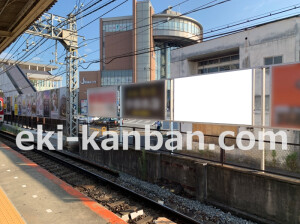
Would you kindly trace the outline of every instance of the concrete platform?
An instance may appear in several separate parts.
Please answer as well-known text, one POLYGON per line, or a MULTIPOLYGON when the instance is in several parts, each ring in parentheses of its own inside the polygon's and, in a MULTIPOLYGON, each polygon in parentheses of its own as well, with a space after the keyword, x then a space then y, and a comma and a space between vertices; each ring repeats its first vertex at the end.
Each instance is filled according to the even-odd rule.
POLYGON ((100 205, 96 202, 88 198, 63 181, 59 179, 25 157, 4 144, 0 141, 0 189, 2 193, 0 195, 0 203, 3 209, 0 212, 3 215, 0 221, 1 224, 11 224, 11 217, 19 221, 15 223, 41 224, 45 223, 82 224, 105 224, 109 223, 120 224, 126 223, 116 215, 100 205))

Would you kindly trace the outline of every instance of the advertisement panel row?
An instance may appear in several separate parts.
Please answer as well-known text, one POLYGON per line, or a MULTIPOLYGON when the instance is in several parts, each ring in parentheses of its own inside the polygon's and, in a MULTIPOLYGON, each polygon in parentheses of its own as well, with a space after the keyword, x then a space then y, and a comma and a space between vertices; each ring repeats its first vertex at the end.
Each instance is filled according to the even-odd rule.
MULTIPOLYGON (((66 106, 67 94, 66 87, 61 88, 49 90, 33 93, 19 95, 15 97, 13 111, 14 109, 14 115, 22 116, 35 117, 46 117, 54 119, 66 119, 66 106)), ((6 99, 7 105, 6 114, 11 114, 12 106, 9 106, 10 99, 6 99)))
MULTIPOLYGON (((200 75, 174 79, 172 89, 164 80, 145 83, 122 85, 120 88, 120 104, 118 104, 118 87, 102 87, 88 90, 88 115, 102 117, 116 117, 140 119, 165 120, 167 112, 173 115, 173 121, 182 122, 180 121, 190 122, 253 126, 254 94, 253 87, 261 88, 259 83, 253 84, 253 69, 247 69, 204 75, 200 75), (120 114, 118 111, 118 105, 120 108, 120 114), (170 99, 172 94, 174 100, 170 99), (169 104, 173 106, 168 108, 169 104)), ((286 65, 272 66, 271 70, 271 82, 266 82, 266 88, 271 88, 270 97, 270 126, 276 128, 289 128, 300 129, 300 64, 286 65)), ((256 82, 262 81, 257 78, 256 82)))
MULTIPOLYGON (((87 93, 88 103, 88 115, 96 117, 119 117, 128 118, 149 119, 164 120, 166 112, 166 81, 162 80, 149 83, 127 85, 121 86, 120 91, 120 99, 118 99, 118 87, 101 87, 92 89, 88 89, 87 93), (120 111, 118 110, 120 107, 120 111)), ((82 107, 84 105, 82 101, 81 103, 82 107)))

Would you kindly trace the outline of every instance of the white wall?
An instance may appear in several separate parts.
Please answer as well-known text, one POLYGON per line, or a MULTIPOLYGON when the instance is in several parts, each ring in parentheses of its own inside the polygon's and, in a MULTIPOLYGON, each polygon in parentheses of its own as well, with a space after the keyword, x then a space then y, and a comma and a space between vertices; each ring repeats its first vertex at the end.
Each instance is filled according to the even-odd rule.
POLYGON ((265 57, 281 55, 283 56, 283 63, 290 63, 299 61, 299 43, 300 37, 299 33, 300 23, 300 18, 297 17, 268 24, 246 31, 218 38, 183 48, 171 51, 171 77, 183 77, 193 75, 197 73, 195 67, 198 62, 194 62, 197 58, 206 57, 213 53, 217 54, 220 52, 232 49, 239 49, 240 55, 240 68, 251 68, 263 66, 265 57))

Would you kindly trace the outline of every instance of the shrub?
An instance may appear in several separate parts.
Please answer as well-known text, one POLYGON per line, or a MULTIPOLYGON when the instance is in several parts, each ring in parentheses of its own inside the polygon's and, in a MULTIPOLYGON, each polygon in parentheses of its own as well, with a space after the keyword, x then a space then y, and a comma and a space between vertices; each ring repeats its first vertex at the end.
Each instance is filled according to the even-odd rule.
POLYGON ((290 154, 286 157, 286 164, 288 168, 292 171, 298 170, 297 169, 297 156, 298 156, 297 152, 294 152, 290 154))

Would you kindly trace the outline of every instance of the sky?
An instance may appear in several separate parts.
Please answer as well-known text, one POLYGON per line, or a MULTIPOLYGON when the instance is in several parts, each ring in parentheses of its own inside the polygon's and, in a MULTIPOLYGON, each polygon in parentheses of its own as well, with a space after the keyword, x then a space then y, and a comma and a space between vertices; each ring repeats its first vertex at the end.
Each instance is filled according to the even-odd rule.
MULTIPOLYGON (((208 32, 214 28, 232 23, 270 12, 276 10, 280 10, 284 8, 296 5, 300 6, 300 0, 233 0, 210 8, 186 15, 191 17, 201 23, 204 29, 204 33, 208 32)), ((53 40, 48 40, 44 45, 40 47, 28 58, 31 62, 49 64, 54 58, 53 52, 56 51, 54 47, 46 51, 44 51, 47 47, 55 45, 53 40)), ((80 48, 79 53, 84 59, 85 61, 98 60, 100 56, 99 47, 99 40, 95 41, 90 41, 84 42, 80 38, 80 43, 83 47, 80 48), (87 55, 86 58, 82 56, 87 55), (87 44, 87 46, 82 45, 87 44)), ((83 3, 84 5, 92 0, 59 0, 48 12, 64 17, 72 11, 77 2, 83 3)), ((125 0, 116 0, 115 2, 91 15, 77 21, 78 29, 93 20, 97 18, 125 0)), ((172 9, 181 13, 184 13, 213 1, 211 0, 188 0, 188 1, 172 9)), ((81 35, 88 39, 99 37, 99 19, 79 31, 79 35, 81 35)), ((102 18, 110 17, 132 15, 132 0, 128 0, 125 4, 107 14, 102 18)), ((171 6, 177 5, 177 4, 185 0, 151 0, 156 14, 171 6)), ((300 8, 276 16, 270 17, 250 23, 244 24, 243 26, 265 22, 290 15, 300 14, 300 8)), ((86 69, 80 68, 80 71, 89 70, 99 70, 100 65, 98 64, 93 64, 86 69)), ((21 48, 12 59, 16 59, 24 53, 25 46, 15 45, 21 48)), ((66 70, 64 65, 56 64, 59 68, 54 73, 61 73, 66 70)), ((0 55, 0 58, 12 56, 8 53, 10 48, 0 55)), ((39 37, 31 37, 30 43, 39 41, 39 37)), ((58 46, 58 56, 63 54, 62 46, 58 46)), ((223 0, 215 0, 215 2, 220 2, 223 0)), ((11 53, 15 51, 16 47, 11 51, 11 53)), ((88 64, 82 64, 84 68, 88 64)), ((103 0, 102 4, 108 1, 103 0)), ((23 40, 27 37, 25 34, 23 40)), ((231 28, 236 30, 237 27, 231 28)))

